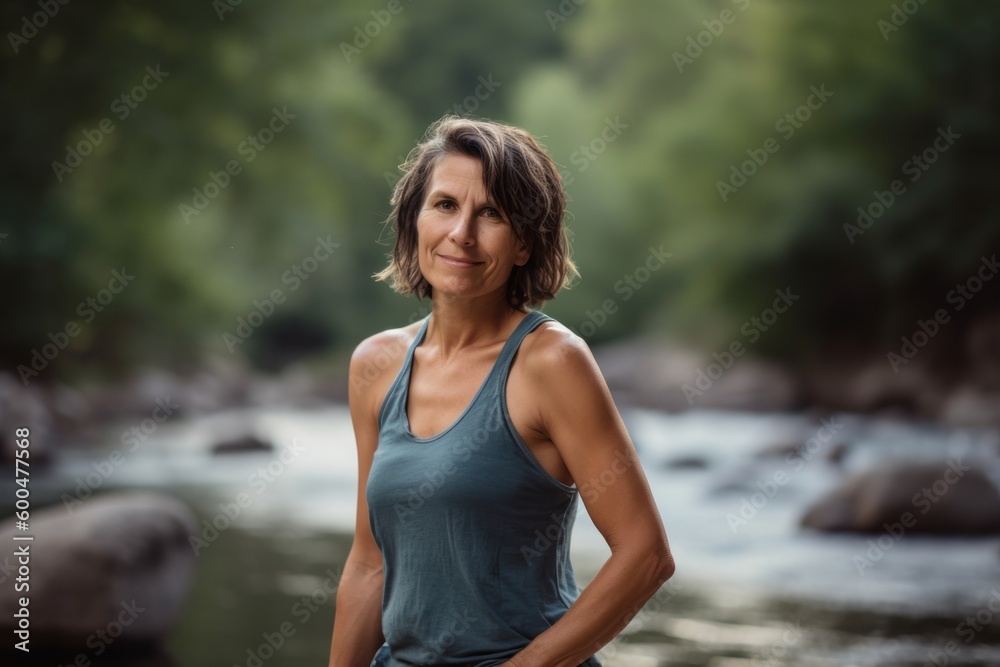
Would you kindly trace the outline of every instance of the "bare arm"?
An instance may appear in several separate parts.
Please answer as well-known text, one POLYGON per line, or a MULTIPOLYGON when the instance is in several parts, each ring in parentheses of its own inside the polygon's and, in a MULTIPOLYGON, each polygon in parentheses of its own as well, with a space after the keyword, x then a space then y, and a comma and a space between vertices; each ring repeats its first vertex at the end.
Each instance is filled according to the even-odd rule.
POLYGON ((661 520, 635 450, 602 375, 585 341, 562 327, 546 330, 536 353, 528 356, 526 372, 547 399, 541 402, 539 420, 563 458, 579 489, 589 514, 611 548, 612 555, 563 616, 505 664, 509 667, 576 667, 617 636, 639 610, 673 574, 675 567, 661 520))
POLYGON ((345 563, 336 598, 336 607, 329 662, 329 667, 368 667, 383 641, 381 607, 384 578, 383 558, 371 532, 365 490, 378 438, 377 410, 373 404, 373 383, 365 376, 374 366, 373 359, 381 349, 377 337, 370 337, 358 345, 351 358, 349 373, 349 403, 356 440, 358 456, 358 483, 356 525, 352 547, 345 563))

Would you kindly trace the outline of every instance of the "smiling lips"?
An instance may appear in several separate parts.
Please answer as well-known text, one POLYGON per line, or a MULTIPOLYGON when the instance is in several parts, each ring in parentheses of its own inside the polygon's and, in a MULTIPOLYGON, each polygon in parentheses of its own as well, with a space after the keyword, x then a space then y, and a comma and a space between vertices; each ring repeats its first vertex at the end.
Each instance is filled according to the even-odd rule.
POLYGON ((470 268, 480 264, 483 262, 473 262, 443 255, 439 256, 445 263, 455 267, 466 268, 470 268))

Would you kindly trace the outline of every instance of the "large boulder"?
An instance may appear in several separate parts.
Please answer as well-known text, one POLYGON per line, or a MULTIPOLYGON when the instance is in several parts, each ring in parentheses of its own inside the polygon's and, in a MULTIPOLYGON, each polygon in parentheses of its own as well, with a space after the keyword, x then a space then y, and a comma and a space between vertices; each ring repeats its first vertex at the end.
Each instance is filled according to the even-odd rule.
POLYGON ((941 407, 940 420, 947 424, 964 427, 981 428, 995 428, 1000 426, 1000 391, 994 390, 990 392, 968 385, 964 385, 955 389, 941 407))
POLYGON ((14 549, 27 545, 30 591, 18 593, 10 581, 0 588, 0 629, 11 638, 20 597, 29 597, 31 651, 41 650, 85 652, 93 656, 98 647, 158 644, 178 619, 194 576, 196 558, 187 540, 197 529, 197 519, 185 505, 170 497, 145 493, 117 493, 94 497, 74 507, 53 506, 31 514, 28 532, 16 531, 17 536, 32 535, 34 541, 13 541, 15 526, 13 518, 0 525, 0 541, 14 549))
POLYGON ((801 393, 796 375, 783 366, 756 358, 738 357, 725 369, 717 359, 702 352, 669 344, 645 336, 594 347, 593 354, 617 404, 672 411, 696 408, 756 411, 787 411, 801 406, 801 393))
POLYGON ((1000 534, 1000 493, 982 470, 960 459, 939 462, 913 462, 902 460, 887 461, 877 468, 855 475, 815 503, 801 519, 800 526, 821 531, 849 531, 867 533, 886 532, 886 525, 902 524, 908 534, 919 533, 965 535, 1000 534))

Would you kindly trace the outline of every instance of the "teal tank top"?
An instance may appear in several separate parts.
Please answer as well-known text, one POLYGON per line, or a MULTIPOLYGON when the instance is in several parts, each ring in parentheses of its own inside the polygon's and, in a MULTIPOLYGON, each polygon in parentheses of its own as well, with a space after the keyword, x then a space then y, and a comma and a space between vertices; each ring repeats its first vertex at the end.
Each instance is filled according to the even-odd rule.
MULTIPOLYGON (((379 437, 365 491, 371 530, 385 560, 381 623, 385 641, 373 659, 371 667, 453 666, 488 667, 502 664, 563 616, 579 594, 570 558, 570 540, 578 503, 579 488, 562 483, 542 468, 513 427, 504 395, 510 365, 524 336, 551 317, 532 310, 518 324, 470 404, 451 425, 432 437, 419 438, 410 431, 406 408, 414 350, 424 339, 430 315, 426 316, 378 413, 379 437)), ((603 667, 595 655, 580 664, 603 667)))

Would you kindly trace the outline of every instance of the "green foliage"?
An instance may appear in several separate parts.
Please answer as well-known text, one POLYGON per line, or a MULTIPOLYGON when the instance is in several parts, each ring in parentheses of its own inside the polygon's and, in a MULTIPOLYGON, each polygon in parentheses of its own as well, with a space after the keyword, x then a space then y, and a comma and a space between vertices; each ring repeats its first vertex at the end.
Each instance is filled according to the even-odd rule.
MULTIPOLYGON (((383 225, 398 166, 432 120, 454 110, 520 124, 538 137, 561 167, 570 196, 569 223, 581 280, 545 309, 577 330, 609 298, 619 311, 587 339, 593 344, 647 327, 684 336, 711 350, 739 337, 739 324, 769 306, 775 289, 789 287, 802 298, 753 351, 793 358, 811 357, 860 334, 880 350, 942 304, 946 292, 996 250, 1000 236, 992 177, 996 174, 1000 6, 969 2, 925 2, 895 30, 886 32, 893 2, 798 3, 782 0, 608 4, 443 2, 431 7, 405 1, 386 22, 386 3, 359 5, 300 0, 282 3, 242 2, 220 16, 212 3, 138 5, 118 0, 95 5, 68 3, 29 39, 0 49, 0 88, 6 101, 0 191, 0 279, 9 287, 0 356, 11 371, 74 320, 81 329, 43 377, 51 379, 82 370, 116 373, 139 364, 196 365, 205 352, 245 354, 268 369, 328 346, 343 353, 375 330, 398 325, 430 305, 396 295, 371 279, 391 251, 391 231, 383 225), (844 228, 896 179, 905 179, 906 191, 852 243, 844 228), (961 137, 913 182, 902 170, 906 162, 932 145, 939 129, 950 127, 961 137), (112 270, 124 267, 137 277, 89 323, 77 308, 108 286, 112 270), (723 201, 719 185, 771 136, 781 147, 723 201), (662 244, 672 259, 627 300, 616 286, 662 244), (244 344, 225 338, 276 290, 286 298, 244 344), (785 138, 775 125, 823 85, 834 94, 785 138), (115 125, 74 169, 57 173, 52 166, 99 128, 103 118, 115 125), (158 66, 169 74, 124 116, 120 100, 158 66), (305 281, 288 279, 327 237, 338 247, 305 281), (260 151, 245 142, 268 127, 277 109, 291 118, 260 151), (688 46, 720 16, 733 18, 694 58, 688 46), (240 167, 198 213, 191 208, 232 162, 240 167), (489 94, 475 97, 484 78, 497 83, 489 94), (609 122, 622 128, 606 142, 609 122), (554 22, 559 7, 576 9, 554 22)), ((0 8, 0 27, 17 34, 38 2, 10 2, 0 8)), ((998 304, 995 288, 962 312, 963 321, 998 304)))

